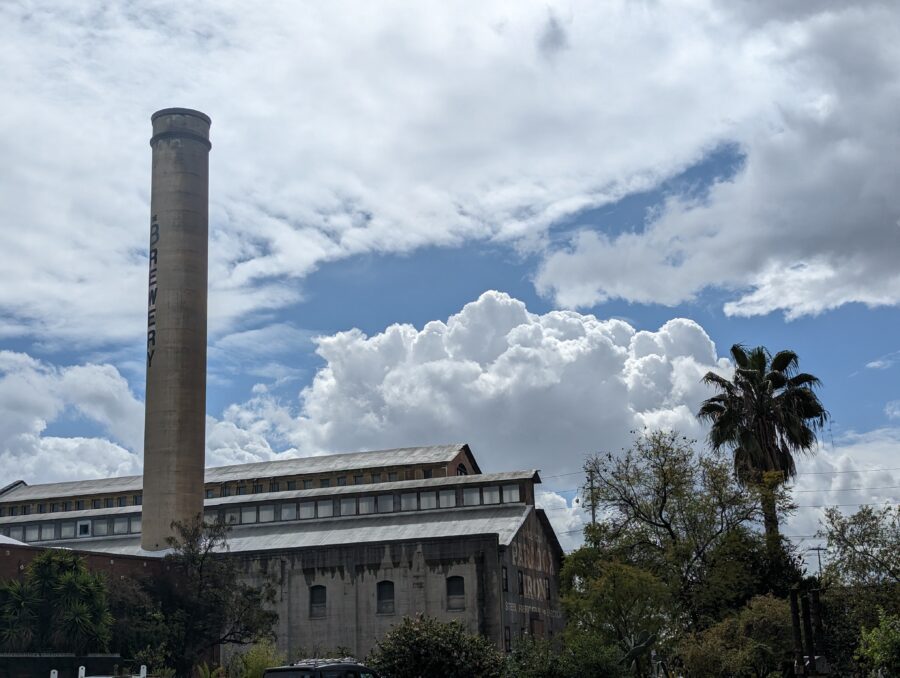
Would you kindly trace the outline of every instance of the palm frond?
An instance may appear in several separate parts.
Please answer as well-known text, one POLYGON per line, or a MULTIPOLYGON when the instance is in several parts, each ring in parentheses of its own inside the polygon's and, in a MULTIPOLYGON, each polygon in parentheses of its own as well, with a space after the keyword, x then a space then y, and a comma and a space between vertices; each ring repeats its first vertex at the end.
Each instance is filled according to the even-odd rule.
POLYGON ((771 359, 771 369, 774 371, 783 372, 787 372, 797 367, 799 361, 798 356, 794 351, 788 350, 781 350, 771 359))

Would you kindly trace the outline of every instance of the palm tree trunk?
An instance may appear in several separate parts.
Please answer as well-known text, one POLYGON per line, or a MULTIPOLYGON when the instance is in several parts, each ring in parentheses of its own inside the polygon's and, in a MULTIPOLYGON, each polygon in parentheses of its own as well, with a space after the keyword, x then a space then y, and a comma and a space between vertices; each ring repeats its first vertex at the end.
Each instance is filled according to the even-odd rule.
POLYGON ((772 483, 768 483, 764 480, 760 486, 761 494, 760 498, 766 539, 767 549, 770 555, 775 553, 780 545, 780 539, 779 522, 776 505, 775 488, 772 483))

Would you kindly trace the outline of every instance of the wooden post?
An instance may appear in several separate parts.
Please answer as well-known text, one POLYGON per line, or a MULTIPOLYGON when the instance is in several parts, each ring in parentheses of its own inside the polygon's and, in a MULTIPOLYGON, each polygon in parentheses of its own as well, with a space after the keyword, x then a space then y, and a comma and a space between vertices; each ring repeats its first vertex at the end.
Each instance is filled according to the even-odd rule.
POLYGON ((816 657, 817 653, 812 628, 808 595, 803 595, 800 599, 802 616, 803 632, 805 639, 806 653, 809 659, 809 666, 810 668, 809 675, 816 675, 816 657))
POLYGON ((798 597, 797 589, 793 588, 790 592, 790 604, 793 634, 794 655, 795 667, 795 675, 806 676, 803 654, 798 597))

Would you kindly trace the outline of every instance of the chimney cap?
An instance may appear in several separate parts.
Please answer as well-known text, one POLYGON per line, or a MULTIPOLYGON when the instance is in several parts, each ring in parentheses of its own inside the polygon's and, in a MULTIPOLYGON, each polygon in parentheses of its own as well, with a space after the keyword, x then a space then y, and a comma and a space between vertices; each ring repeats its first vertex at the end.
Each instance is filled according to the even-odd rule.
POLYGON ((184 115, 197 117, 205 121, 206 123, 211 125, 211 119, 205 114, 197 110, 186 108, 173 107, 159 110, 152 114, 151 118, 151 122, 162 116, 173 115, 184 115))

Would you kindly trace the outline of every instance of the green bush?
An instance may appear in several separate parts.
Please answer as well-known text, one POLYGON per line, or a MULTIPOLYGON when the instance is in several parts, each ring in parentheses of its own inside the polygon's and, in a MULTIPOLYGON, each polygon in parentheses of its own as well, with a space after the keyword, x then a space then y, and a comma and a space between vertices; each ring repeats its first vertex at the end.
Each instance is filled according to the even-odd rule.
POLYGON ((871 629, 862 629, 857 658, 873 671, 883 671, 889 676, 900 676, 900 616, 886 614, 883 610, 879 610, 879 624, 871 629))
POLYGON ((244 652, 233 657, 229 663, 228 678, 261 678, 267 668, 284 664, 286 659, 284 654, 278 652, 273 642, 269 640, 264 640, 252 646, 244 652))
POLYGON ((444 678, 501 678, 503 670, 504 659, 492 642, 480 636, 470 634, 460 621, 445 623, 429 617, 418 616, 414 619, 406 617, 379 641, 366 661, 387 678, 418 678, 422 676, 440 676, 444 678))

